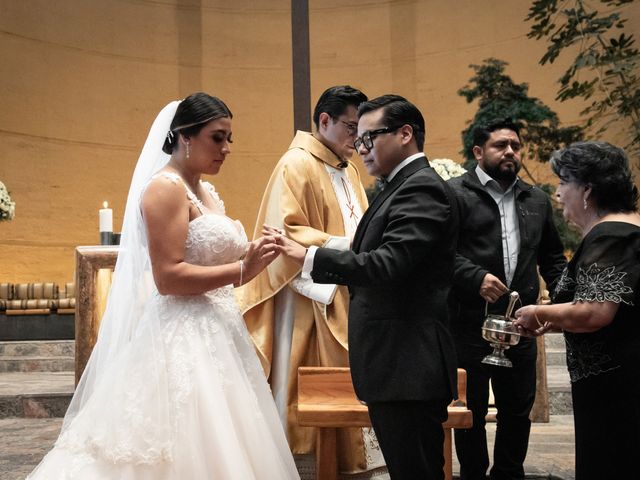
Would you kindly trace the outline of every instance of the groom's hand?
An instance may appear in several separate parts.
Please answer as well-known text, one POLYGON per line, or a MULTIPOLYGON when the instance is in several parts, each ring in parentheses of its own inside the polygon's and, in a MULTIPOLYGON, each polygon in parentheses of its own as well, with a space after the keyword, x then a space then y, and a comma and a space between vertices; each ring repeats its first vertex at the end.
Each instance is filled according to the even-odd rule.
POLYGON ((307 249, 284 235, 284 230, 264 224, 262 231, 263 235, 273 236, 275 238, 277 251, 283 254, 300 266, 302 266, 307 252, 307 249))

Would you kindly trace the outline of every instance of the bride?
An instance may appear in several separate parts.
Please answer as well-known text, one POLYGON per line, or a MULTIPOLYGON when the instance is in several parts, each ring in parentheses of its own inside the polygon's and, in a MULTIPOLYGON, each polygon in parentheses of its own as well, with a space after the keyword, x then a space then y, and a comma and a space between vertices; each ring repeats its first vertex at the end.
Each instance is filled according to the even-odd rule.
POLYGON ((230 151, 232 114, 221 100, 203 93, 194 93, 182 101, 169 103, 156 118, 135 170, 127 201, 121 244, 107 306, 97 342, 69 408, 57 443, 27 479, 137 480, 188 479, 265 479, 282 480, 299 478, 265 378, 234 298, 233 287, 247 282, 275 259, 274 237, 263 237, 249 244, 241 224, 226 217, 224 207, 213 186, 200 180, 201 174, 217 174, 230 151))

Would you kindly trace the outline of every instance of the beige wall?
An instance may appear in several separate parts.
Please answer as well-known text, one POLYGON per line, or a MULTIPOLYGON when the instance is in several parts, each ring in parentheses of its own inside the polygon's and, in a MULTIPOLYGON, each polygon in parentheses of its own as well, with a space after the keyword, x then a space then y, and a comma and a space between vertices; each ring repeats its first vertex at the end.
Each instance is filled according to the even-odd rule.
MULTIPOLYGON (((234 152, 214 183, 225 200, 229 214, 240 219, 251 232, 264 185, 275 163, 292 138, 290 0, 168 0, 161 2, 142 0, 66 0, 0 0, 0 90, 3 94, 0 115, 0 178, 8 187, 17 205, 15 220, 0 223, 0 282, 47 281, 65 282, 73 279, 74 247, 98 242, 97 210, 105 199, 114 207, 114 227, 119 230, 129 179, 151 122, 164 103, 201 89, 225 99, 234 113, 234 152)), ((509 62, 508 73, 518 82, 529 82, 531 95, 537 96, 555 109, 566 124, 579 123, 579 103, 554 103, 555 85, 563 64, 540 68, 537 64, 545 44, 525 38, 529 25, 523 22, 530 2, 523 0, 347 0, 310 0, 311 88, 313 102, 328 85, 348 83, 361 88, 371 97, 390 92, 405 95, 421 108, 427 120, 427 152, 430 158, 446 157, 460 160, 460 132, 476 110, 456 94, 473 73, 467 66, 493 55, 509 62)), ((640 27, 640 3, 625 8, 633 26, 640 27)))

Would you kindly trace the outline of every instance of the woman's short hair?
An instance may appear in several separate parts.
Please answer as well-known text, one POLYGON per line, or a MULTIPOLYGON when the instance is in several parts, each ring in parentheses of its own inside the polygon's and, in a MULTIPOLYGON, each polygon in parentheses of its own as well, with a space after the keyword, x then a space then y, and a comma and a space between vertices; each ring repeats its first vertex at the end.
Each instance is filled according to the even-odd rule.
POLYGON ((232 118, 233 116, 231 112, 224 102, 220 99, 203 92, 197 92, 190 95, 180 102, 178 106, 162 149, 166 154, 172 154, 178 143, 178 135, 180 134, 184 137, 190 137, 197 134, 208 122, 216 119, 225 117, 232 118))
POLYGON ((592 191, 591 196, 595 201, 599 210, 611 212, 635 212, 638 208, 638 190, 635 185, 629 162, 624 150, 606 142, 594 141, 577 142, 564 149, 559 150, 553 153, 550 161, 553 172, 563 181, 572 182, 591 187, 592 191))

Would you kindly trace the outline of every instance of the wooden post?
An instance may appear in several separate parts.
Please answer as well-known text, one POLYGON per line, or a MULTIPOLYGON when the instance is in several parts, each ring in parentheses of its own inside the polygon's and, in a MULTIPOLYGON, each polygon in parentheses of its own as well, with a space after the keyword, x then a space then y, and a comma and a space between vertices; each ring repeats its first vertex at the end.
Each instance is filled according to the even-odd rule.
POLYGON ((452 428, 444 428, 444 444, 443 448, 444 462, 444 474, 445 480, 452 480, 453 477, 452 472, 452 428))
POLYGON ((548 423, 550 419, 549 395, 547 381, 546 352, 544 336, 536 337, 537 348, 536 371, 536 395, 530 416, 531 421, 535 422, 548 423))
MULTIPOLYGON (((536 369, 536 394, 535 401, 529 416, 532 422, 548 423, 550 419, 549 395, 547 381, 546 354, 546 350, 544 336, 536 337, 537 350, 536 369)), ((550 303, 549 293, 545 282, 541 275, 538 275, 539 281, 539 297, 537 303, 542 304, 546 304, 550 303)))
POLYGON ((337 456, 336 452, 337 448, 337 428, 319 428, 317 435, 316 458, 316 480, 337 480, 338 471, 337 456))
POLYGON ((98 310, 97 285, 98 273, 100 269, 113 269, 117 259, 118 246, 95 246, 93 247, 76 247, 76 289, 77 293, 75 315, 75 380, 77 385, 83 372, 97 338, 101 317, 98 310))
POLYGON ((310 88, 310 54, 309 31, 309 5, 308 0, 291 0, 292 55, 293 92, 294 122, 294 136, 297 130, 307 131, 311 132, 311 111, 310 88))

